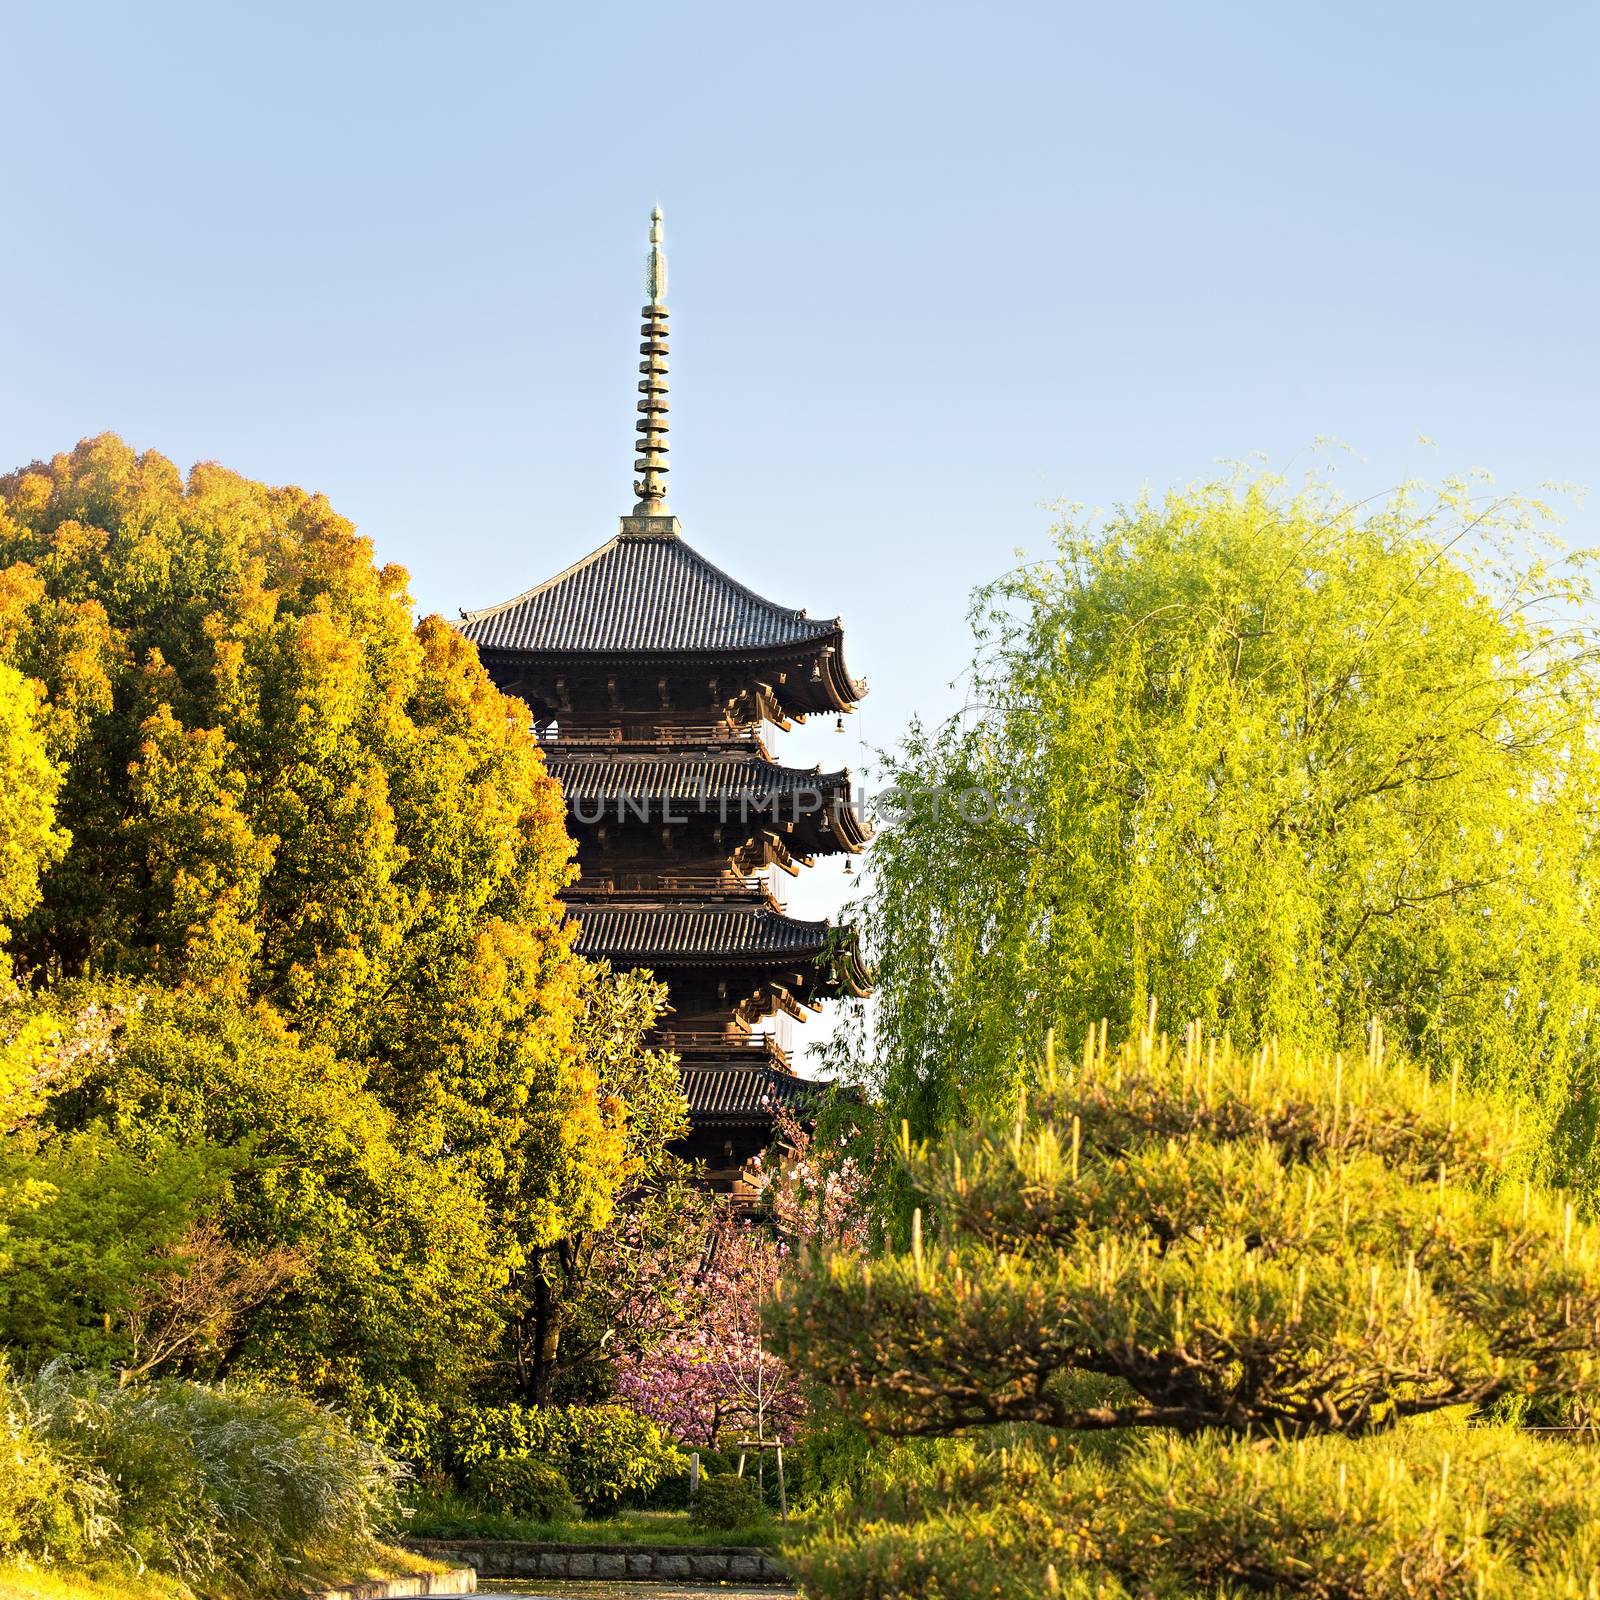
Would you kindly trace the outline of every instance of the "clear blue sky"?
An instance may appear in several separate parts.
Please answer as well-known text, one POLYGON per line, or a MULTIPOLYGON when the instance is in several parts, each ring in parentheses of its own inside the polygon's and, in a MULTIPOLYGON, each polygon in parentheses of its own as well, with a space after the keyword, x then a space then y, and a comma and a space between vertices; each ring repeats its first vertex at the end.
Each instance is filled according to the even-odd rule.
MULTIPOLYGON (((1 168, 9 227, 0 262, 0 466, 18 465, 108 427, 181 463, 212 457, 255 477, 319 488, 412 575, 419 605, 448 612, 504 599, 604 541, 628 506, 638 313, 647 211, 666 207, 674 316, 673 503, 698 547, 776 600, 846 617, 849 665, 875 689, 848 736, 809 730, 787 753, 859 765, 861 745, 889 741, 912 710, 942 714, 963 661, 966 593, 1047 535, 1051 500, 1103 505, 1259 451, 1281 465, 1332 434, 1359 452, 1341 471, 1357 489, 1478 464, 1517 488, 1561 478, 1600 488, 1597 303, 1600 11, 1575 4, 1276 4, 473 6, 89 4, 8 8, 1 168)), ((1569 534, 1600 542, 1585 510, 1569 534)))

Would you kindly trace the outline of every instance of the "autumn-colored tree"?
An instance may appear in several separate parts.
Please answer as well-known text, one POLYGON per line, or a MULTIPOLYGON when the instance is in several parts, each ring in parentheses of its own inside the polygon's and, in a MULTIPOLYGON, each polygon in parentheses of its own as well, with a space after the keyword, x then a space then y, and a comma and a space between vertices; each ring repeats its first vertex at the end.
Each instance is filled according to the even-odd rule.
POLYGON ((54 823, 60 775, 47 750, 39 714, 39 697, 33 685, 14 669, 0 661, 0 945, 9 926, 38 902, 40 873, 64 852, 66 837, 54 823))
MULTIPOLYGON (((212 1319, 219 1353, 356 1399, 383 1379, 449 1392, 495 1362, 500 1332, 523 1314, 521 1292, 560 1241, 603 1229, 634 1166, 629 1134, 655 1117, 590 1022, 613 981, 577 957, 558 895, 573 871, 563 801, 530 731, 526 708, 493 687, 469 643, 437 617, 414 624, 401 570, 374 564, 370 545, 320 497, 199 465, 185 479, 170 462, 106 435, 0 479, 0 920, 20 983, 0 1038, 18 1142, 6 1153, 40 1185, 73 1144, 159 1186, 161 1141, 225 1151, 238 1168, 210 1201, 178 1204, 163 1235, 174 1261, 215 1225, 229 1248, 304 1264, 256 1310, 212 1319), (64 1048, 98 1030, 114 1035, 101 1059, 62 1069, 64 1048)), ((42 1283, 56 1222, 72 1233, 70 1202, 31 1211, 42 1283)), ((148 1294, 134 1297, 144 1327, 164 1314, 148 1294)), ((121 1289, 109 1325, 132 1326, 121 1289)))
POLYGON ((33 972, 138 976, 274 1008, 303 1038, 369 1064, 370 1084, 403 1119, 409 1142, 469 1159, 523 1239, 542 1243, 604 1214, 620 1156, 572 1037, 582 975, 556 895, 571 873, 563 804, 518 706, 493 688, 468 643, 436 617, 413 626, 401 570, 374 565, 369 544, 319 496, 257 484, 209 464, 182 479, 170 462, 105 436, 0 480, 0 643, 12 666, 44 685, 51 750, 67 769, 60 816, 73 841, 11 942, 16 961, 33 972))

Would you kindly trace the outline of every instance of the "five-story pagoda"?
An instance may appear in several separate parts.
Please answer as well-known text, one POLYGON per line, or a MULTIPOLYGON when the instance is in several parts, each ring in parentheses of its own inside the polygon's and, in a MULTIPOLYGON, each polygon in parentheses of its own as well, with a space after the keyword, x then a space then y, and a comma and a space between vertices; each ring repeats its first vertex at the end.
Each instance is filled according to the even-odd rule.
POLYGON ((774 891, 774 870, 792 874, 819 856, 860 851, 868 835, 852 804, 849 773, 787 768, 773 762, 762 736, 766 722, 785 729, 813 714, 844 715, 867 691, 845 668, 841 624, 775 605, 735 581, 686 544, 666 499, 668 417, 666 272, 659 207, 652 217, 639 382, 636 503, 614 539, 561 573, 512 600, 464 615, 460 625, 498 685, 527 702, 551 769, 565 790, 581 874, 566 900, 579 925, 578 950, 622 968, 648 967, 669 986, 670 1004, 656 1041, 676 1051, 693 1121, 686 1154, 703 1159, 713 1184, 731 1188, 746 1161, 771 1140, 771 1105, 807 1093, 765 1022, 781 1011, 799 1020, 832 994, 864 994, 866 978, 850 930, 786 916, 774 891))

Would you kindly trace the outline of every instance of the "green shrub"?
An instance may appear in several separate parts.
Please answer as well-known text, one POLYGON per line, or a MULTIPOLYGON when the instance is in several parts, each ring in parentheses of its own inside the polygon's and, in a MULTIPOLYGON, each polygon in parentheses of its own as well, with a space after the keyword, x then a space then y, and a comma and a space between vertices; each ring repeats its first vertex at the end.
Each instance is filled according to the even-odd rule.
POLYGON ((690 1514, 691 1523, 696 1527, 711 1530, 726 1530, 742 1527, 762 1519, 764 1510, 754 1479, 733 1474, 702 1477, 690 1514))
POLYGON ((688 1508, 690 1501, 690 1475, 686 1470, 664 1476, 648 1494, 639 1497, 629 1503, 639 1509, 651 1511, 682 1511, 688 1508))
MULTIPOLYGON (((679 1467, 663 1475, 651 1491, 636 1501, 640 1509, 683 1511, 689 1509, 691 1484, 689 1452, 685 1450, 679 1467)), ((697 1450, 700 1462, 701 1481, 710 1476, 736 1471, 737 1454, 703 1447, 697 1450)))
POLYGON ((578 1505, 565 1478, 550 1462, 530 1455, 518 1455, 493 1458, 478 1465, 472 1471, 470 1483, 475 1495, 491 1510, 500 1514, 551 1523, 569 1522, 578 1519, 578 1505))
POLYGON ((911 1516, 844 1517, 790 1562, 815 1600, 849 1600, 891 1594, 906 1600, 1024 1600, 1049 1594, 1119 1600, 1125 1595, 1177 1600, 1230 1595, 1405 1597, 1412 1600, 1563 1600, 1587 1594, 1600 1551, 1600 1493, 1586 1449, 1505 1428, 1411 1422, 1384 1436, 1355 1440, 1327 1437, 1267 1447, 1217 1436, 1144 1438, 1116 1458, 1082 1452, 990 1451, 953 1476, 943 1497, 923 1500, 911 1516))
POLYGON ((406 1464, 418 1475, 443 1469, 447 1457, 443 1407, 439 1402, 424 1399, 408 1383, 389 1386, 349 1386, 343 1401, 350 1414, 388 1455, 406 1464))
POLYGON ((561 1472, 586 1510, 602 1514, 629 1500, 647 1496, 666 1473, 684 1469, 685 1459, 653 1422, 622 1406, 528 1408, 514 1405, 496 1408, 481 1408, 456 1415, 449 1425, 450 1444, 457 1468, 467 1475, 482 1462, 508 1456, 536 1455, 547 1460, 561 1472))

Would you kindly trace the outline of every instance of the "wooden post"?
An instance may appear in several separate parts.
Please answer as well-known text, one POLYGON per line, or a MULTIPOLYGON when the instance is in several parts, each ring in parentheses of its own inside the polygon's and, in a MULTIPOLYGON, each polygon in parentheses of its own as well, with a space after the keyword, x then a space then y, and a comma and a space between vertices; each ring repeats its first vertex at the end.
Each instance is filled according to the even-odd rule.
POLYGON ((698 1450, 690 1452, 689 1464, 689 1503, 692 1508, 696 1500, 699 1491, 700 1475, 700 1454, 698 1450))
POLYGON ((787 1521, 787 1506, 783 1456, 783 1448, 780 1442, 776 1449, 776 1456, 780 1513, 781 1520, 787 1521))

